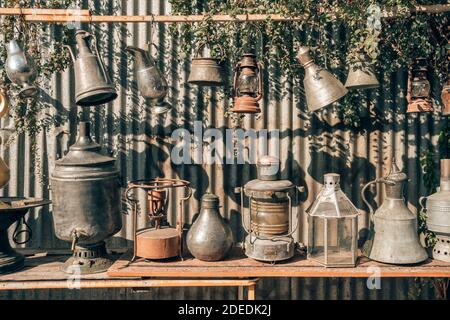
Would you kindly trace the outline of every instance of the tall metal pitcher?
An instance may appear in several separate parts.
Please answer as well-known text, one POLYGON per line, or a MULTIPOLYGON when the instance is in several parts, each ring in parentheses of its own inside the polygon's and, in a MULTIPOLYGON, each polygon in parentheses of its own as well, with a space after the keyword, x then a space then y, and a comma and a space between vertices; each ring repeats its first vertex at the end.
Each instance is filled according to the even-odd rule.
POLYGON ((82 106, 94 106, 107 103, 117 98, 117 94, 102 60, 99 56, 96 37, 92 34, 84 30, 78 30, 75 36, 78 49, 78 59, 75 55, 71 48, 67 46, 74 62, 75 80, 75 92, 76 104, 82 106), (89 45, 89 38, 93 39, 93 49, 92 51, 89 45))
POLYGON ((404 185, 408 178, 405 173, 401 172, 393 159, 392 167, 387 177, 377 179, 366 184, 361 191, 361 195, 363 200, 370 210, 371 226, 369 238, 364 245, 363 252, 366 256, 373 260, 386 263, 397 264, 410 264, 422 262, 428 258, 428 254, 419 241, 416 215, 411 212, 406 205, 403 196, 404 185), (371 184, 381 183, 385 184, 385 195, 382 205, 374 212, 373 208, 366 199, 365 194, 366 190, 371 184))

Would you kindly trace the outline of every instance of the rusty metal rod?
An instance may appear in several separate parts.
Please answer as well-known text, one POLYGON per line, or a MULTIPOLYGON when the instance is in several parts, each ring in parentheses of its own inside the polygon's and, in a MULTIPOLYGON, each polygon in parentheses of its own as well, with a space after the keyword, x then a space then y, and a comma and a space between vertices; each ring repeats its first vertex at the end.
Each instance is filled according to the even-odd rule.
MULTIPOLYGON (((33 22, 43 22, 56 23, 71 22, 102 23, 106 22, 129 23, 151 22, 166 23, 181 23, 185 22, 189 23, 200 22, 205 19, 206 15, 116 15, 90 15, 88 10, 79 10, 73 9, 69 10, 59 9, 36 9, 0 8, 0 15, 13 15, 24 14, 26 21, 33 22)), ((308 15, 293 17, 288 17, 278 14, 240 14, 235 16, 227 15, 215 15, 211 16, 211 20, 215 22, 230 22, 265 21, 269 19, 273 21, 299 21, 308 19, 308 15)), ((416 6, 409 9, 409 13, 421 13, 436 14, 450 11, 450 4, 438 4, 436 5, 426 5, 416 6)), ((389 7, 382 10, 382 17, 387 18, 394 18, 399 15, 402 11, 399 7, 389 7)))

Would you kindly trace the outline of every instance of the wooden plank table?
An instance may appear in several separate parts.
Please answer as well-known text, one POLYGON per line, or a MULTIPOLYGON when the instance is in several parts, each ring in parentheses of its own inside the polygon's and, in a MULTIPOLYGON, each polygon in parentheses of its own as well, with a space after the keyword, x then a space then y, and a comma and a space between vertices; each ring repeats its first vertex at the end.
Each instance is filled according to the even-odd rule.
POLYGON ((108 271, 108 276, 113 277, 177 277, 181 276, 188 277, 202 277, 217 278, 240 277, 351 277, 367 278, 372 276, 387 277, 443 277, 450 278, 450 263, 442 262, 430 259, 418 265, 399 266, 380 263, 372 261, 364 257, 360 257, 356 268, 326 268, 311 260, 306 260, 305 256, 297 253, 295 257, 287 261, 274 264, 256 261, 245 256, 240 249, 235 248, 226 260, 215 262, 204 262, 189 256, 182 259, 161 262, 139 259, 128 265, 132 253, 127 253, 120 257, 108 271))
MULTIPOLYGON (((238 299, 244 299, 244 289, 247 288, 247 300, 254 300, 255 296, 255 287, 258 279, 249 278, 241 279, 228 279, 208 278, 203 277, 199 278, 181 276, 174 278, 165 277, 164 275, 156 278, 152 277, 109 277, 106 272, 81 276, 64 274, 60 268, 71 255, 65 254, 50 254, 43 252, 44 253, 35 254, 28 256, 25 261, 25 268, 19 271, 12 273, 0 275, 0 290, 24 290, 47 289, 75 289, 98 288, 141 288, 164 287, 238 287, 238 299)), ((114 257, 119 258, 120 254, 114 257)))

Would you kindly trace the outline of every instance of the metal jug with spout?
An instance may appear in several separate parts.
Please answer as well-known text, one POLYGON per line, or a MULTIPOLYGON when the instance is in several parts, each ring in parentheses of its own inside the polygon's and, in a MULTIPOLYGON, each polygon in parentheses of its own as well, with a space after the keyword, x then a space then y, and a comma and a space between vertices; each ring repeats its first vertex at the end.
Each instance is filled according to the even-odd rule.
POLYGON ((12 82, 23 87, 19 92, 19 97, 24 98, 31 97, 36 95, 38 91, 37 87, 36 87, 31 84, 36 78, 36 71, 34 62, 23 50, 17 41, 13 39, 8 43, 7 48, 7 57, 5 65, 5 69, 8 77, 12 82))
POLYGON ((363 200, 370 210, 371 225, 369 238, 364 245, 363 252, 366 256, 373 260, 385 263, 398 264, 412 264, 421 262, 427 259, 428 255, 425 249, 420 243, 418 233, 417 217, 408 208, 405 203, 403 196, 404 183, 408 180, 407 175, 399 170, 394 159, 388 177, 386 177, 374 180, 366 184, 361 191, 361 195, 363 200), (366 199, 365 194, 366 190, 371 184, 381 183, 385 184, 385 197, 383 202, 376 212, 366 199))
POLYGON ((168 88, 167 81, 157 67, 155 62, 148 50, 146 50, 133 46, 129 46, 125 49, 134 56, 135 64, 136 81, 139 91, 143 98, 148 99, 153 102, 155 106, 152 111, 153 113, 158 114, 170 111, 171 105, 163 101, 167 94, 168 88))
POLYGON ((78 49, 78 59, 75 55, 70 46, 65 46, 69 50, 71 57, 74 62, 75 80, 75 92, 76 104, 80 106, 94 106, 107 103, 117 98, 117 93, 112 83, 102 60, 99 56, 96 37, 92 34, 84 30, 78 30, 75 36, 78 49), (88 39, 93 38, 93 47, 95 54, 92 51, 89 45, 88 39))

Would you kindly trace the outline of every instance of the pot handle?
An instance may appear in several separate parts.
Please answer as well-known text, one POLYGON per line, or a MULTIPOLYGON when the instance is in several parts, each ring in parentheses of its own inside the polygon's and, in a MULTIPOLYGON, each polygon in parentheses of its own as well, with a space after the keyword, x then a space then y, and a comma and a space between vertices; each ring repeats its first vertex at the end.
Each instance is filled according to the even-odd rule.
POLYGON ((363 201, 367 206, 369 209, 370 214, 370 218, 372 218, 372 216, 374 213, 374 209, 370 204, 367 199, 365 195, 365 192, 368 187, 373 184, 380 183, 391 184, 395 184, 389 181, 384 178, 380 178, 369 182, 362 188, 361 192, 361 196, 363 201))
MULTIPOLYGON (((206 42, 202 42, 199 46, 195 52, 195 53, 194 57, 197 58, 199 57, 200 52, 202 48, 204 48, 207 44, 206 42)), ((222 46, 219 46, 220 50, 222 55, 225 56, 225 52, 222 46)))

